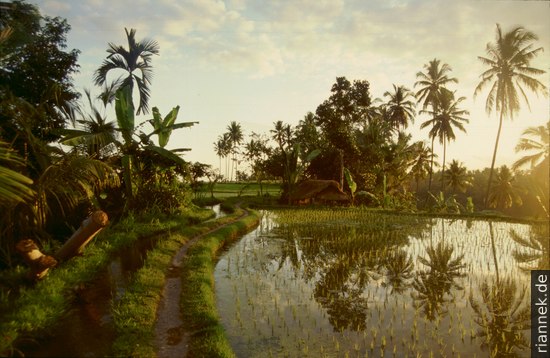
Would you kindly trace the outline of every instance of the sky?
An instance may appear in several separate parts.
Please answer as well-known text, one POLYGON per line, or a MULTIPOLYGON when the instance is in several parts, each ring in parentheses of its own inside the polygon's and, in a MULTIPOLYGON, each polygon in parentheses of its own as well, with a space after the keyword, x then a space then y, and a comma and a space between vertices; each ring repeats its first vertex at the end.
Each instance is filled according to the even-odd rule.
MULTIPOLYGON (((448 87, 466 98, 461 107, 470 112, 467 133, 456 131, 456 140, 447 145, 447 163, 456 158, 472 170, 490 166, 498 125, 497 113, 488 115, 485 110, 486 90, 473 99, 474 89, 480 81, 480 74, 486 69, 477 56, 484 56, 487 43, 494 42, 497 22, 505 32, 518 24, 539 36, 536 46, 545 50, 532 61, 532 66, 547 71, 539 80, 550 88, 550 1, 396 0, 291 0, 271 1, 249 0, 86 0, 26 0, 37 6, 43 15, 64 17, 72 27, 68 35, 68 48, 80 50, 80 73, 74 76, 77 90, 90 89, 97 95, 101 89, 93 85, 93 74, 107 55, 106 50, 109 42, 127 47, 125 28, 137 29, 136 40, 153 39, 160 44, 160 54, 152 60, 154 73, 149 104, 164 115, 177 105, 181 106, 177 122, 199 121, 198 125, 173 132, 168 148, 192 148, 183 159, 210 164, 217 169, 219 161, 214 151, 214 143, 232 121, 240 122, 247 142, 252 132, 267 134, 277 120, 295 125, 331 95, 330 90, 337 77, 345 76, 349 80, 368 80, 372 98, 380 98, 396 84, 415 90, 416 75, 431 60, 436 58, 450 65, 459 83, 448 87)), ((510 165, 521 156, 513 150, 525 128, 545 124, 550 118, 549 98, 528 93, 530 109, 522 102, 522 110, 512 121, 505 120, 495 166, 510 165)), ((413 126, 408 128, 414 140, 428 140, 428 129, 419 130, 420 124, 429 118, 425 115, 417 115, 413 126)), ((149 119, 153 115, 137 116, 137 123, 149 119)), ((442 146, 436 144, 435 150, 442 160, 442 146)))

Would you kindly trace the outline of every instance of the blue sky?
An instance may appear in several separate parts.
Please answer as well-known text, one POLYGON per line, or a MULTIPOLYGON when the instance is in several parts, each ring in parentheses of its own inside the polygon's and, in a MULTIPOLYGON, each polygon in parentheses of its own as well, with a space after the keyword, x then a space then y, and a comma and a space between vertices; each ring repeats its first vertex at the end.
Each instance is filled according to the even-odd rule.
MULTIPOLYGON (((521 25, 540 36, 537 44, 545 49, 531 64, 548 72, 550 65, 550 2, 546 1, 390 0, 299 0, 277 1, 229 0, 147 0, 89 1, 27 0, 37 6, 44 15, 65 17, 72 27, 68 37, 68 47, 81 50, 79 61, 81 72, 75 77, 77 89, 90 88, 94 94, 100 92, 92 83, 92 75, 106 56, 107 42, 127 46, 124 28, 136 28, 136 39, 150 38, 160 42, 160 55, 153 58, 154 75, 150 107, 157 106, 164 115, 176 105, 181 105, 178 121, 199 121, 197 126, 173 132, 169 148, 189 147, 193 150, 185 155, 186 160, 202 162, 218 166, 212 145, 232 120, 242 124, 247 139, 252 132, 268 133, 278 119, 294 125, 331 95, 330 89, 337 76, 370 81, 371 97, 380 97, 395 84, 414 89, 415 76, 433 57, 449 64, 460 83, 453 87, 459 96, 467 97, 462 107, 470 111, 470 122, 466 127, 468 134, 457 132, 457 140, 447 146, 447 160, 458 159, 472 169, 489 167, 498 123, 495 112, 489 117, 484 110, 486 91, 473 100, 474 89, 484 68, 477 57, 484 56, 486 43, 494 41, 496 22, 506 31, 515 25, 521 25)), ((512 122, 506 121, 496 165, 510 164, 519 157, 513 149, 523 130, 530 126, 543 125, 550 117, 549 99, 529 94, 532 111, 524 110, 512 122)), ((428 140, 428 130, 420 130, 419 125, 428 118, 419 115, 411 131, 414 140, 428 140)), ((547 73, 538 79, 550 88, 550 77, 547 73)), ((142 122, 152 116, 137 117, 142 122)))

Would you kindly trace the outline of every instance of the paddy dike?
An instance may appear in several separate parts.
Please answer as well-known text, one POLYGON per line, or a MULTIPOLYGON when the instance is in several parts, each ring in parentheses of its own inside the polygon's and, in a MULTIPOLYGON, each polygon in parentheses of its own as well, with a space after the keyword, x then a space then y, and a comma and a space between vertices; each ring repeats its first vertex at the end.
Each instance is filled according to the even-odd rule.
POLYGON ((179 250, 173 257, 171 266, 168 270, 160 304, 157 311, 157 319, 155 327, 155 341, 154 343, 158 357, 185 357, 187 354, 189 337, 193 333, 186 328, 182 317, 180 300, 182 291, 181 269, 183 261, 185 260, 188 249, 201 239, 226 226, 230 225, 248 215, 248 211, 244 210, 243 214, 230 222, 215 228, 190 240, 184 245, 179 250))

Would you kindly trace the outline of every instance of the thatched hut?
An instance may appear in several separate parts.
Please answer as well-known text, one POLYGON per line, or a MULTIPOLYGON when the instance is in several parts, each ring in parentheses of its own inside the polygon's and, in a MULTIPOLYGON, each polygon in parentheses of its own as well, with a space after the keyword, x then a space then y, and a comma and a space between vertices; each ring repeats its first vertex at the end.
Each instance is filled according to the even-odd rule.
POLYGON ((341 203, 350 201, 348 195, 342 191, 338 182, 331 180, 307 180, 300 183, 291 195, 291 199, 292 203, 297 204, 322 203, 335 202, 339 202, 341 203))

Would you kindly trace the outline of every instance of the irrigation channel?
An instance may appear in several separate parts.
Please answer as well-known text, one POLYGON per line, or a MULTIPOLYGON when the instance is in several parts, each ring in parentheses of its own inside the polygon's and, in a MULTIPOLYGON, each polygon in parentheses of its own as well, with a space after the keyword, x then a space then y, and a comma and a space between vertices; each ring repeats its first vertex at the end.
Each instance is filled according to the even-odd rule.
MULTIPOLYGON (((90 283, 74 288, 77 298, 68 313, 48 335, 42 338, 22 341, 17 349, 27 357, 102 357, 110 355, 111 347, 115 337, 115 333, 111 311, 112 303, 124 295, 133 274, 142 267, 148 251, 152 249, 157 241, 167 234, 163 233, 146 237, 139 240, 131 247, 127 247, 115 256, 106 269, 102 272, 90 283)), ((213 210, 215 214, 213 220, 227 215, 220 209, 220 205, 205 207, 213 210)), ((170 296, 176 306, 179 304, 179 296, 170 296)), ((190 240, 186 245, 190 245, 201 237, 190 240)), ((167 284, 174 275, 168 274, 167 284)), ((179 260, 183 254, 179 252, 179 260)))
POLYGON ((529 356, 530 295, 529 290, 529 268, 548 268, 548 224, 532 225, 486 220, 470 220, 390 215, 358 210, 322 210, 284 210, 266 211, 258 228, 245 236, 221 255, 215 270, 217 308, 232 348, 238 357, 267 357, 464 356, 529 356))

